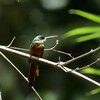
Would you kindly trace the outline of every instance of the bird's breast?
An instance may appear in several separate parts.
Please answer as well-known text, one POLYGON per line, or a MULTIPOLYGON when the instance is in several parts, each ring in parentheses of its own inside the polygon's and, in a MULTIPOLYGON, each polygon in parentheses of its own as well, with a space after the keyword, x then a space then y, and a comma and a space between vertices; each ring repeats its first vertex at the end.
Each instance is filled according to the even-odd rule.
POLYGON ((31 46, 30 53, 31 56, 42 57, 44 49, 44 47, 40 45, 34 45, 32 48, 31 46))

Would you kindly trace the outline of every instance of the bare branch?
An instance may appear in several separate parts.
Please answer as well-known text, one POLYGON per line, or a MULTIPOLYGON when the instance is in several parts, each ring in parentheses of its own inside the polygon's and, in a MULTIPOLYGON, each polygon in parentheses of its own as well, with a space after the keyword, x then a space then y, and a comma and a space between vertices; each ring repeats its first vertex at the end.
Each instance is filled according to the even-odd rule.
POLYGON ((15 36, 7 47, 10 47, 14 41, 16 37, 15 36))
MULTIPOLYGON (((11 48, 17 50, 29 52, 29 49, 20 48, 16 47, 10 47, 11 45, 10 46, 8 45, 9 46, 6 46, 11 48)), ((53 48, 45 49, 47 51, 52 50, 57 46, 59 41, 57 40, 56 39, 56 44, 52 47, 53 48)), ((13 42, 11 40, 11 43, 10 44, 13 42)))
MULTIPOLYGON (((52 51, 62 54, 69 56, 72 58, 75 58, 69 53, 68 53, 58 50, 54 49, 54 47, 53 47, 49 49, 43 49, 46 51, 52 51), (52 48, 53 48, 53 49, 52 50, 52 48)), ((28 52, 29 52, 29 49, 20 48, 16 47, 9 47, 16 50, 18 50, 28 52)))
POLYGON ((79 59, 84 57, 97 51, 100 50, 100 47, 97 48, 93 50, 91 49, 92 50, 88 52, 79 56, 65 62, 63 62, 62 66, 65 65, 67 65, 79 59))
POLYGON ((57 50, 55 49, 59 43, 58 39, 57 41, 56 39, 56 43, 52 48, 46 49, 44 50, 48 51, 52 51, 62 54, 69 56, 72 58, 74 58, 70 53, 66 53, 59 50, 57 50))
MULTIPOLYGON (((43 49, 46 51, 51 51, 55 52, 66 55, 72 58, 75 58, 69 53, 68 53, 58 50, 54 49, 54 47, 53 47, 49 49, 43 49), (53 48, 53 49, 52 50, 52 48, 53 48)), ((29 52, 29 49, 20 48, 16 47, 9 47, 16 50, 18 50, 28 52, 29 52)))
MULTIPOLYGON (((100 87, 100 83, 99 83, 76 71, 75 71, 67 67, 63 66, 63 62, 56 63, 42 58, 35 57, 33 56, 31 57, 31 59, 35 60, 40 62, 48 64, 54 67, 58 67, 58 68, 61 68, 63 71, 65 71, 65 72, 69 72, 73 74, 76 75, 100 87)), ((26 53, 20 51, 18 51, 8 48, 4 46, 0 46, 0 50, 4 50, 4 51, 7 51, 24 57, 23 57, 30 58, 30 55, 26 53)), ((100 49, 100 47, 99 47, 93 50, 94 52, 100 49)), ((89 52, 89 54, 93 53, 93 52, 89 52)), ((73 58, 71 62, 73 62, 73 58)), ((83 58, 79 56, 80 58, 83 58)), ((88 53, 86 53, 88 55, 88 53)), ((85 55, 86 56, 86 55, 85 55)), ((83 56, 84 57, 84 56, 83 56)), ((75 59, 75 58, 74 58, 75 59)))
MULTIPOLYGON (((56 40, 56 44, 52 47, 48 49, 43 49, 46 51, 51 51, 55 52, 66 55, 72 58, 75 58, 69 53, 68 53, 58 50, 55 49, 59 43, 59 40, 56 40)), ((29 49, 20 48, 16 47, 9 47, 16 50, 18 50, 28 52, 29 52, 29 49)))
POLYGON ((9 47, 16 50, 17 50, 29 52, 29 49, 20 48, 16 47, 9 47))
POLYGON ((15 47, 11 47, 11 46, 14 41, 16 37, 14 37, 7 47, 17 50, 23 51, 27 51, 28 52, 30 50, 21 48, 15 47))
POLYGON ((56 49, 57 44, 58 46, 59 40, 56 40, 56 44, 52 47, 48 49, 44 49, 47 51, 50 51, 54 49, 55 47, 56 49))
POLYGON ((2 100, 1 90, 0 93, 0 100, 2 100))
MULTIPOLYGON (((9 47, 11 48, 16 50, 25 51, 29 52, 29 49, 25 49, 16 47, 9 47)), ((47 49, 44 50, 48 51, 53 50, 58 44, 58 40, 56 40, 56 44, 51 48, 47 49)), ((6 46, 8 47, 10 46, 6 46)))
MULTIPOLYGON (((23 57, 30 58, 30 55, 26 53, 12 49, 9 48, 5 46, 0 46, 0 50, 2 50, 12 53, 19 55, 23 57)), ((56 66, 56 63, 55 63, 51 61, 45 60, 47 59, 40 58, 33 56, 31 56, 31 59, 33 59, 37 61, 38 61, 52 65, 56 66)))
MULTIPOLYGON (((0 53, 12 66, 21 76, 25 79, 25 81, 29 83, 28 79, 24 76, 20 70, 8 59, 1 51, 0 53)), ((31 87, 32 89, 35 93, 39 99, 39 100, 43 100, 42 99, 38 93, 33 86, 31 87)), ((0 100, 1 100, 1 99, 0 98, 0 100)))
POLYGON ((99 83, 92 79, 76 71, 68 68, 69 67, 64 67, 60 66, 60 67, 63 71, 72 73, 73 74, 86 80, 100 87, 100 83, 99 83))
POLYGON ((61 51, 54 49, 52 51, 63 54, 68 56, 72 58, 75 58, 69 53, 68 53, 61 51))
POLYGON ((80 70, 91 67, 93 65, 99 61, 100 61, 100 58, 98 58, 98 59, 91 63, 85 66, 80 68, 78 67, 75 69, 73 69, 77 71, 80 70))

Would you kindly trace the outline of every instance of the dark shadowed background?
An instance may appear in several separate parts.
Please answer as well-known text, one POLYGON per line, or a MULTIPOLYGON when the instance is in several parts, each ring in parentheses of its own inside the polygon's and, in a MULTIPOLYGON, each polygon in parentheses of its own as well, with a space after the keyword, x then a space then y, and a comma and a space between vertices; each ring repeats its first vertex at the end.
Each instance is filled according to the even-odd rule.
MULTIPOLYGON (((96 26, 100 25, 100 24, 90 21, 89 20, 79 16, 75 15, 71 15, 68 13, 69 9, 77 9, 92 13, 98 15, 100 14, 100 1, 98 0, 20 0, 20 2, 17 2, 17 0, 0 0, 0 45, 8 45, 14 36, 16 37, 16 38, 12 45, 13 46, 24 48, 29 48, 31 42, 34 37, 41 34, 42 35, 47 36, 52 35, 56 35, 60 36, 58 38, 50 40, 48 40, 45 44, 45 48, 49 48, 53 46, 55 43, 56 39, 60 40, 59 41, 59 46, 58 44, 57 49, 63 51, 71 53, 74 57, 84 53, 99 46, 100 42, 100 40, 98 39, 93 39, 89 41, 78 43, 73 42, 73 38, 69 39, 62 39, 61 36, 68 31, 75 28, 85 26, 96 26)), ((40 67, 40 76, 35 80, 37 81, 33 84, 35 88, 43 99, 44 100, 99 100, 100 98, 100 94, 98 94, 91 96, 86 96, 86 93, 95 88, 97 87, 92 84, 80 78, 75 76, 68 73, 67 74, 63 72, 64 71, 52 67, 45 64, 40 64, 39 69, 40 67)), ((3 100, 38 100, 34 92, 30 89, 28 85, 24 80, 6 60, 1 56, 0 57, 0 87, 2 94, 2 96, 3 100)), ((28 76, 28 72, 30 65, 28 62, 28 59, 19 56, 14 54, 6 53, 8 52, 3 52, 20 70, 26 77, 28 76)), ((73 63, 66 67, 68 67, 73 68, 85 66, 95 60, 97 57, 96 53, 77 61, 73 63)), ((43 57, 44 58, 53 61, 57 62, 59 59, 59 56, 62 61, 70 60, 70 57, 50 51, 45 51, 43 57)), ((100 76, 91 75, 87 75, 95 80, 100 82, 100 76)), ((99 68, 99 63, 98 63, 93 66, 99 68)))

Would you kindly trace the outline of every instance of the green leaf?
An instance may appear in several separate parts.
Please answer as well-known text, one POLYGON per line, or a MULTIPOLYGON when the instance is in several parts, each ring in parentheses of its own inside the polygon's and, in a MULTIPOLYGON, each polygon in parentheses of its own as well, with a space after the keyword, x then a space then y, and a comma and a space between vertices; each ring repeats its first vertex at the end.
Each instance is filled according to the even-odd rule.
POLYGON ((99 75, 100 77, 100 70, 98 69, 91 68, 88 68, 84 69, 80 72, 84 73, 96 75, 99 75))
POLYGON ((94 94, 100 93, 100 87, 98 88, 97 88, 93 90, 92 90, 86 94, 88 95, 86 96, 96 95, 94 94))
POLYGON ((77 28, 67 32, 63 35, 62 34, 62 38, 68 38, 68 37, 80 35, 89 34, 91 33, 100 31, 100 27, 80 27, 82 28, 77 28))
POLYGON ((93 14, 83 11, 75 9, 70 9, 69 12, 71 14, 75 14, 83 17, 95 22, 100 23, 100 16, 93 14))
MULTIPOLYGON (((74 36, 78 36, 76 37, 75 38, 76 42, 82 42, 94 39, 99 38, 100 38, 100 26, 91 26, 89 27, 84 27, 76 28, 65 33, 60 37, 63 39, 68 38, 74 36)), ((72 14, 80 15, 81 16, 93 21, 100 23, 100 16, 95 15, 84 11, 71 9, 70 12, 72 14)))
POLYGON ((100 32, 96 33, 93 33, 89 35, 83 36, 82 36, 76 39, 76 42, 82 42, 94 39, 99 38, 100 38, 100 32))

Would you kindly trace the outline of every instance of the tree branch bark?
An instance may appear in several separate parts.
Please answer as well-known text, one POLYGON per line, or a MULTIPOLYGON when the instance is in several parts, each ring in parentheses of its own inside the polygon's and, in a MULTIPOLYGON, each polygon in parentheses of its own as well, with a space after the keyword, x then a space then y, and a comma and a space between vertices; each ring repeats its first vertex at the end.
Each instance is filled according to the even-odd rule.
MULTIPOLYGON (((89 52, 77 57, 65 62, 66 63, 62 62, 55 62, 41 58, 36 57, 32 56, 31 59, 44 63, 51 65, 51 66, 60 68, 65 72, 69 72, 82 78, 94 84, 95 84, 95 85, 100 87, 100 83, 97 82, 92 79, 91 79, 88 77, 76 71, 64 66, 65 65, 66 65, 78 59, 90 54, 98 50, 100 50, 100 47, 99 47, 95 49, 90 52, 89 52)), ((26 53, 19 51, 11 49, 5 46, 0 46, 0 50, 6 51, 12 53, 22 56, 28 58, 30 58, 30 55, 26 53)))

